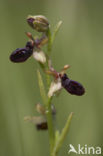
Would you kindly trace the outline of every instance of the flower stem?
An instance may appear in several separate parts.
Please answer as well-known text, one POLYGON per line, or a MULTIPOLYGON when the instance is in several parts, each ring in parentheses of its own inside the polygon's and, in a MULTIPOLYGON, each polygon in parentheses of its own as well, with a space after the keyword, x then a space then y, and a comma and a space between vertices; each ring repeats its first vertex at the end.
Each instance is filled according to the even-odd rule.
MULTIPOLYGON (((55 138, 55 134, 53 122, 52 115, 51 103, 52 97, 50 99, 48 96, 48 100, 46 106, 46 114, 48 126, 49 139, 50 145, 50 156, 52 156, 53 148, 54 150, 55 138)), ((51 40, 52 35, 51 34, 50 28, 49 28, 47 33, 48 39, 48 49, 47 47, 48 54, 47 52, 48 56, 48 58, 47 56, 48 60, 51 52, 52 47, 51 40)), ((51 83, 50 78, 50 77, 51 76, 47 75, 47 81, 48 89, 50 86, 50 81, 51 83)), ((48 67, 46 68, 49 68, 49 64, 48 67)))
POLYGON ((48 126, 49 139, 50 143, 50 155, 52 156, 52 152, 54 147, 55 138, 55 134, 54 129, 52 115, 51 104, 51 100, 53 99, 49 98, 48 97, 48 101, 46 105, 46 114, 48 126))
POLYGON ((50 145, 50 150, 51 156, 52 156, 52 152, 54 147, 55 138, 55 134, 54 129, 52 116, 51 103, 52 98, 47 97, 45 90, 45 87, 43 82, 42 77, 38 69, 37 73, 38 77, 38 80, 40 91, 41 96, 43 100, 45 106, 47 122, 48 126, 49 137, 50 145))
POLYGON ((48 44, 47 51, 48 49, 48 54, 50 57, 50 53, 52 48, 52 36, 50 28, 49 28, 47 32, 48 40, 48 44))

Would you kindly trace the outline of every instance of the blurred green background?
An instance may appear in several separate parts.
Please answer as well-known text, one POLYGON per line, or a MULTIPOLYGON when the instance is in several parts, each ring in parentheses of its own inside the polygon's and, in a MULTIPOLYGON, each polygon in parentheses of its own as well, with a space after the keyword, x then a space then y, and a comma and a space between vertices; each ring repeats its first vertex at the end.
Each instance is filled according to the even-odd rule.
MULTIPOLYGON (((24 116, 35 114, 35 105, 37 102, 41 102, 39 90, 38 88, 36 71, 38 67, 37 63, 31 57, 27 62, 19 64, 14 64, 9 60, 9 56, 13 50, 19 47, 23 47, 27 40, 25 33, 25 31, 29 31, 35 33, 26 23, 26 18, 28 14, 36 15, 39 14, 45 15, 49 20, 52 27, 61 19, 63 22, 62 26, 56 38, 53 48, 52 55, 53 65, 58 71, 66 64, 70 64, 71 68, 67 71, 69 77, 82 83, 86 89, 86 93, 84 96, 80 97, 69 95, 64 89, 58 98, 55 97, 53 101, 57 110, 56 128, 62 129, 69 114, 72 110, 74 113, 70 131, 58 156, 67 156, 68 154, 69 144, 73 144, 76 149, 78 144, 92 146, 103 146, 103 73, 103 10, 103 1, 89 0, 28 0, 1 0, 0 4, 0 65, 0 156, 49 156, 48 133, 46 132, 38 132, 32 124, 23 122, 24 116)), ((71 154, 71 156, 75 156, 75 154, 71 154)))

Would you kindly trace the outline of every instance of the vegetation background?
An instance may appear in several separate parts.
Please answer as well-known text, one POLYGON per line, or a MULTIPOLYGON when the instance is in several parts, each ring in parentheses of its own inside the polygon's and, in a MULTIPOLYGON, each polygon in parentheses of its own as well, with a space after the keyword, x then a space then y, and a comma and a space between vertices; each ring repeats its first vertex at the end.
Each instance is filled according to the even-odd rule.
POLYGON ((36 71, 38 67, 37 63, 31 57, 26 63, 14 64, 9 60, 9 56, 13 50, 19 47, 23 47, 27 40, 25 33, 25 31, 29 31, 35 33, 28 25, 26 22, 26 18, 28 14, 35 15, 41 14, 46 16, 49 20, 52 27, 60 20, 64 21, 53 46, 52 56, 53 64, 58 71, 66 64, 70 64, 71 66, 67 73, 71 79, 81 82, 86 87, 86 94, 82 97, 80 97, 69 95, 64 89, 58 98, 55 97, 53 101, 57 110, 56 126, 60 129, 64 126, 66 120, 69 113, 73 110, 74 114, 70 131, 58 156, 67 156, 70 142, 76 149, 78 144, 92 146, 103 146, 103 68, 103 1, 90 0, 28 0, 0 0, 0 70, 0 156, 48 156, 49 154, 48 136, 47 132, 38 132, 32 124, 23 122, 24 116, 36 114, 35 105, 37 102, 41 102, 39 90, 38 88, 36 71))

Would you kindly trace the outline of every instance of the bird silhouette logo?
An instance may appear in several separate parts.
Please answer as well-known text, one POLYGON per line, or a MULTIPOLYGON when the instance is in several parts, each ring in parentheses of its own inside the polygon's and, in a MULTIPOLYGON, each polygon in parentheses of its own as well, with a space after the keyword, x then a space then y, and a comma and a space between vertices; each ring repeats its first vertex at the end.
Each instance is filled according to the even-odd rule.
POLYGON ((70 154, 72 152, 77 154, 77 152, 71 143, 70 146, 69 144, 70 150, 69 149, 68 154, 70 154))

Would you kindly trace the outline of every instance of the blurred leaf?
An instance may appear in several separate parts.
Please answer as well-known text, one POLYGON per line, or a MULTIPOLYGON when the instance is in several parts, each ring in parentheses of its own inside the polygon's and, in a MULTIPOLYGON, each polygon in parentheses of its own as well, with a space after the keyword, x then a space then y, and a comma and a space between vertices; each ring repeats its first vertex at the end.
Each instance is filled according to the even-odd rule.
POLYGON ((47 103, 47 99, 48 99, 46 95, 46 93, 44 85, 42 78, 42 77, 39 70, 37 70, 38 80, 40 91, 40 93, 44 103, 45 105, 47 103))
POLYGON ((52 45, 58 32, 62 23, 62 21, 59 21, 55 27, 52 34, 51 41, 51 43, 52 45))

